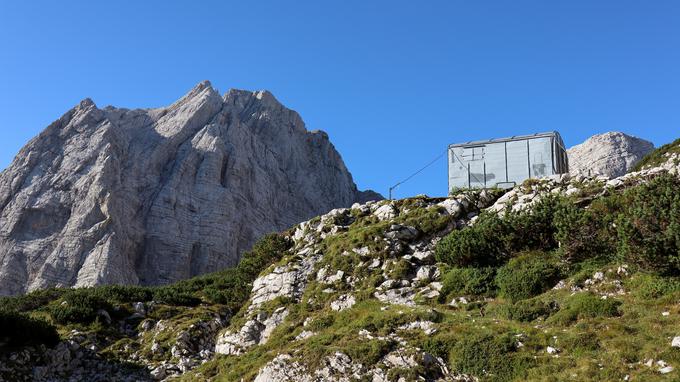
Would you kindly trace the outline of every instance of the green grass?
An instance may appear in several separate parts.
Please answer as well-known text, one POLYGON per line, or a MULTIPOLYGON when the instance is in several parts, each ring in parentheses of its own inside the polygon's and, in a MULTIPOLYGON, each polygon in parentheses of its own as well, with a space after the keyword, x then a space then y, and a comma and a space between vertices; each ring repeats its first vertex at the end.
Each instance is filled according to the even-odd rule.
MULTIPOLYGON (((371 216, 358 216, 346 231, 324 239, 319 249, 324 255, 316 270, 326 266, 332 274, 342 269, 356 284, 338 283, 329 286, 316 281, 314 271, 299 302, 280 298, 262 305, 263 311, 285 306, 290 313, 265 344, 256 346, 240 356, 218 356, 178 379, 188 381, 252 381, 260 369, 279 354, 285 354, 312 370, 320 366, 326 357, 340 350, 355 362, 370 367, 401 346, 395 336, 413 353, 417 348, 442 358, 452 372, 473 374, 482 381, 613 381, 629 376, 631 380, 660 381, 679 377, 676 371, 666 377, 640 363, 647 359, 664 360, 680 371, 680 351, 669 346, 672 338, 680 334, 680 278, 667 272, 658 272, 618 252, 619 231, 613 225, 622 213, 633 211, 631 202, 647 196, 642 212, 634 216, 634 228, 649 233, 669 246, 675 229, 671 223, 656 228, 649 212, 673 200, 671 180, 661 180, 650 185, 596 199, 584 213, 581 208, 569 209, 573 199, 549 200, 532 210, 510 217, 511 226, 499 220, 454 232, 438 252, 443 286, 441 300, 413 307, 384 305, 372 296, 385 274, 399 280, 414 271, 405 261, 390 257, 382 235, 394 222, 416 227, 423 236, 450 229, 451 219, 437 208, 423 208, 425 199, 413 198, 395 203, 401 214, 392 222, 381 222, 371 216), (358 301, 353 307, 341 312, 330 311, 329 304, 340 295, 351 293, 358 301), (404 330, 399 327, 417 321, 431 321, 436 331, 428 336, 422 330, 404 330), (611 281, 621 281, 625 293, 604 299, 602 295, 611 281), (584 281, 600 270, 607 281, 594 287, 584 281), (375 258, 392 262, 385 270, 366 267, 375 258), (452 297, 467 296, 471 303, 454 307, 447 304, 452 297), (630 274, 618 276, 614 270, 626 260, 630 274), (362 257, 352 250, 368 246, 370 255, 362 257), (303 329, 316 333, 312 337, 296 340, 303 329), (568 288, 552 289, 559 279, 565 279, 568 288), (545 352, 548 345, 559 349, 558 357, 545 352), (359 334, 363 329, 371 333, 373 340, 359 334)), ((255 248, 237 268, 188 280, 163 288, 107 287, 74 291, 55 289, 37 292, 24 297, 0 300, 7 311, 26 319, 49 321, 63 334, 75 329, 95 334, 107 344, 101 353, 109 357, 125 358, 136 351, 157 363, 165 359, 150 352, 153 341, 170 350, 177 334, 198 322, 213 319, 216 315, 233 316, 229 330, 238 330, 247 317, 245 306, 255 276, 294 259, 288 240, 272 236, 255 248), (91 315, 102 307, 125 315, 131 313, 131 302, 162 300, 148 316, 153 320, 165 319, 167 330, 151 331, 131 339, 91 315), (62 300, 84 311, 66 315, 77 319, 57 319, 62 300)), ((424 368, 388 370, 389 379, 415 380, 432 372, 424 368)), ((630 242, 644 249, 657 241, 634 240, 630 242)), ((671 213, 653 215, 672 223, 671 213)))
POLYGON ((656 149, 647 155, 632 168, 631 171, 639 171, 645 168, 648 168, 658 166, 665 162, 668 158, 667 159, 667 155, 672 154, 680 154, 680 138, 670 143, 664 145, 656 149))

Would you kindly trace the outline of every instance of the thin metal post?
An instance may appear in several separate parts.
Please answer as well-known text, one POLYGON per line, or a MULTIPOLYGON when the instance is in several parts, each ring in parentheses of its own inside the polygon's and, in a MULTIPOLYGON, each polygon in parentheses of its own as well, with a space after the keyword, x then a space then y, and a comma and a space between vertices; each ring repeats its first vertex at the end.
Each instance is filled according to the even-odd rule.
POLYGON ((507 142, 504 142, 505 161, 505 167, 506 183, 509 182, 508 164, 507 153, 507 142))
POLYGON ((470 168, 470 164, 468 161, 467 165, 468 181, 468 189, 472 188, 471 187, 471 177, 470 168))
POLYGON ((530 179, 531 177, 531 169, 530 150, 529 141, 527 138, 526 142, 527 150, 527 155, 528 173, 530 179))
POLYGON ((484 183, 484 188, 486 188, 487 184, 486 166, 486 163, 484 159, 483 165, 483 169, 484 183))

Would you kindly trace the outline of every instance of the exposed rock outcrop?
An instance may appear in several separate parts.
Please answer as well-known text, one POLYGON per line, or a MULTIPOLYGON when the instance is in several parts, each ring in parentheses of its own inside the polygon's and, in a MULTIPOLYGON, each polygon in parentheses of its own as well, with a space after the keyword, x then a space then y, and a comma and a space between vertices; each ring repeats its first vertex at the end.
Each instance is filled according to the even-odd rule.
MULTIPOLYGON (((72 332, 53 349, 26 347, 0 356, 0 380, 32 380, 65 381, 71 379, 100 380, 107 375, 116 380, 175 380, 178 375, 190 380, 305 381, 474 381, 491 379, 496 372, 510 373, 497 368, 493 372, 486 368, 489 351, 504 353, 496 361, 539 359, 532 372, 540 377, 545 370, 554 370, 554 361, 568 357, 580 358, 568 340, 581 335, 593 318, 577 318, 570 324, 549 319, 571 311, 572 298, 588 298, 615 307, 623 299, 629 307, 648 298, 635 292, 629 278, 643 276, 637 269, 617 261, 586 274, 580 272, 561 280, 551 280, 541 297, 529 300, 551 302, 538 305, 541 316, 531 319, 508 317, 512 305, 469 289, 451 290, 451 268, 437 261, 437 243, 452 232, 479 223, 480 213, 507 214, 509 210, 523 210, 548 197, 561 194, 583 208, 598 198, 628 190, 668 174, 680 177, 680 154, 672 152, 657 166, 615 178, 563 174, 529 181, 508 190, 469 190, 447 198, 414 197, 409 199, 355 204, 350 208, 341 208, 299 224, 283 234, 288 246, 253 278, 236 287, 250 287, 249 299, 235 311, 206 301, 198 306, 170 306, 160 301, 137 301, 113 307, 109 322, 101 322, 102 331, 72 332), (133 370, 124 371, 127 361, 137 365, 133 370), (494 341, 502 335, 502 347, 494 341), (447 358, 441 347, 449 349, 447 358)), ((678 366, 660 359, 642 358, 624 369, 632 379, 652 373, 673 373, 678 366)), ((643 341, 668 348, 680 347, 680 337, 670 324, 643 341)), ((648 320, 678 320, 673 298, 654 309, 640 309, 648 320)), ((633 328, 640 319, 618 314, 618 310, 610 316, 595 317, 596 322, 625 322, 633 328)), ((603 369, 602 363, 590 365, 595 374, 603 369)), ((572 368, 558 377, 580 373, 572 368)), ((597 338, 596 330, 587 334, 597 338)), ((591 362, 591 354, 582 359, 591 362)))
POLYGON ((617 177, 625 174, 640 160, 654 149, 654 143, 619 132, 609 132, 592 136, 584 142, 567 150, 569 159, 570 174, 575 175, 604 175, 610 177, 617 177))
POLYGON ((340 156, 323 131, 307 131, 299 114, 281 105, 269 92, 232 90, 222 96, 207 82, 202 82, 171 106, 155 109, 99 108, 88 98, 68 112, 25 146, 7 169, 0 174, 0 295, 10 295, 51 286, 84 286, 100 284, 162 284, 235 265, 241 253, 263 234, 288 228, 294 224, 338 207, 380 198, 379 194, 358 191, 340 156))

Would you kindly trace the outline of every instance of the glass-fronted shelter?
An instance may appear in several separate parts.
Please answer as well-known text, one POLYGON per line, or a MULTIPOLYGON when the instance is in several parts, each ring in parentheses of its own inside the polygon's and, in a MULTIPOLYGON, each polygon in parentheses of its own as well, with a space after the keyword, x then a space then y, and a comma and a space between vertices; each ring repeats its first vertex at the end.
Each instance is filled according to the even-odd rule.
POLYGON ((449 191, 458 188, 511 188, 529 178, 536 178, 565 173, 569 171, 567 154, 561 137, 557 131, 481 141, 473 141, 465 143, 453 144, 448 146, 448 183, 449 191))

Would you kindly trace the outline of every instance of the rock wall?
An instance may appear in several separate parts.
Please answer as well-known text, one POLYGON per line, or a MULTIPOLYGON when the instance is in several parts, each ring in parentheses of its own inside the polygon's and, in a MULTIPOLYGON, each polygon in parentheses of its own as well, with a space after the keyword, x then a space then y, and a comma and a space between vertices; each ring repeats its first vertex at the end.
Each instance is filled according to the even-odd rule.
POLYGON ((222 97, 206 80, 172 105, 156 109, 99 108, 88 98, 52 124, 23 148, 10 166, 0 174, 0 295, 9 295, 52 286, 86 286, 100 284, 162 284, 235 265, 241 253, 249 248, 257 238, 269 232, 278 231, 337 207, 381 197, 375 193, 358 191, 347 168, 323 131, 307 131, 299 114, 281 105, 270 92, 231 90, 222 97))
POLYGON ((619 132, 609 132, 590 137, 588 140, 567 150, 569 159, 570 173, 574 175, 604 175, 610 177, 617 177, 625 174, 640 160, 654 149, 654 145, 648 141, 619 132))

